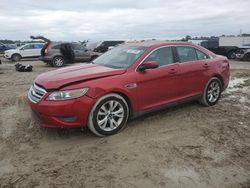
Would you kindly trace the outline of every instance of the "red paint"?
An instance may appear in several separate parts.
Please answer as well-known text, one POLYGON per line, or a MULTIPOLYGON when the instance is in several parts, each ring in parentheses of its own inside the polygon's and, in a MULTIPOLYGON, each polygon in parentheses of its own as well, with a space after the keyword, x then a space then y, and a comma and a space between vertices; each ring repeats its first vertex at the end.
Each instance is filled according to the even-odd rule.
POLYGON ((60 69, 42 74, 36 78, 35 83, 47 90, 47 94, 42 98, 40 102, 36 103, 29 102, 32 109, 40 116, 40 120, 39 124, 43 127, 78 127, 87 125, 88 117, 91 109, 99 97, 112 92, 120 93, 127 97, 131 104, 131 110, 133 113, 151 109, 194 96, 201 95, 209 79, 214 76, 221 77, 225 89, 229 82, 229 64, 227 59, 222 56, 218 56, 207 50, 199 46, 187 43, 181 43, 155 42, 153 43, 138 43, 133 45, 148 47, 145 53, 127 69, 115 69, 94 64, 86 64, 78 66, 74 66, 60 69), (157 48, 170 45, 171 46, 182 45, 194 47, 206 53, 213 58, 209 59, 182 63, 177 63, 140 72, 136 71, 137 66, 142 62, 147 55, 157 48), (46 98, 52 91, 61 90, 67 90, 81 88, 89 87, 89 89, 85 96, 75 99, 63 101, 47 101, 46 98), (76 120, 72 122, 66 122, 59 119, 63 116, 75 116, 76 120), (132 83, 136 83, 137 87, 131 89, 124 86, 132 83))

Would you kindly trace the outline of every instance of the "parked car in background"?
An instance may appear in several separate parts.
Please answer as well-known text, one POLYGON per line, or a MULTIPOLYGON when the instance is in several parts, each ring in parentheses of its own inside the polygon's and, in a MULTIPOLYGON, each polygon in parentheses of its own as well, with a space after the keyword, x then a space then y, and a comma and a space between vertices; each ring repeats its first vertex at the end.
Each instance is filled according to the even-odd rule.
POLYGON ((15 49, 15 46, 11 45, 7 45, 0 42, 0 54, 4 53, 4 51, 12 49, 15 49))
POLYGON ((13 61, 18 61, 22 59, 23 58, 35 58, 40 56, 41 54, 41 49, 42 49, 44 44, 42 43, 29 43, 15 49, 7 50, 4 53, 4 57, 13 61))
POLYGON ((112 135, 120 131, 125 127, 126 123, 129 118, 143 114, 185 101, 196 100, 200 101, 204 106, 211 106, 216 104, 220 98, 221 92, 227 88, 229 81, 229 63, 227 58, 213 53, 200 46, 188 43, 176 42, 169 42, 149 41, 151 42, 132 43, 116 47, 96 59, 90 64, 86 64, 59 69, 41 74, 35 80, 28 93, 29 102, 33 116, 41 127, 67 128, 88 126, 91 131, 98 136, 105 136, 112 135))
MULTIPOLYGON (((45 49, 42 50, 43 53, 41 55, 40 60, 55 67, 61 67, 68 63, 65 59, 61 53, 60 49, 62 44, 65 44, 63 43, 52 42, 45 46, 45 49)), ((99 56, 100 55, 102 54, 95 52, 89 50, 85 47, 77 43, 69 43, 71 44, 74 51, 75 57, 75 61, 78 62, 89 62, 93 60, 99 56)))
POLYGON ((235 59, 235 54, 238 49, 238 47, 236 46, 219 46, 219 41, 217 40, 206 40, 208 41, 203 41, 201 42, 201 46, 205 47, 206 48, 216 54, 225 56, 229 59, 235 59))
POLYGON ((95 52, 98 52, 103 53, 107 51, 111 48, 116 46, 125 42, 126 41, 101 41, 101 43, 100 41, 98 45, 97 43, 97 45, 94 49, 95 52))
POLYGON ((100 42, 89 42, 86 44, 86 48, 89 50, 94 51, 94 50, 100 42))
POLYGON ((236 53, 236 59, 247 61, 250 61, 250 43, 249 45, 245 45, 239 48, 237 52, 236 53))

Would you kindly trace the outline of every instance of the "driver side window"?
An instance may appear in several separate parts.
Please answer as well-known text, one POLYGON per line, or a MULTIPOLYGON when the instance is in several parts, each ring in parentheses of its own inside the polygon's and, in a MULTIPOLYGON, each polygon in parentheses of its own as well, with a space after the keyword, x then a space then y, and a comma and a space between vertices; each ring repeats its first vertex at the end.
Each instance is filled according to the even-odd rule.
POLYGON ((173 63, 174 61, 173 57, 172 48, 170 47, 165 47, 158 49, 152 52, 144 61, 144 62, 151 61, 156 61, 159 65, 159 67, 162 66, 168 65, 173 63))

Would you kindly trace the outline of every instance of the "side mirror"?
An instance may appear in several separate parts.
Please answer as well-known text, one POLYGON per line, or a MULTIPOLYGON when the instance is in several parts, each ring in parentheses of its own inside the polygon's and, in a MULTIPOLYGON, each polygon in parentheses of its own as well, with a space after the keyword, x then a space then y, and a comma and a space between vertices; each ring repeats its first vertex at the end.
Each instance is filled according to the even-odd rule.
POLYGON ((140 72, 144 71, 148 69, 154 69, 159 67, 159 64, 155 61, 149 61, 142 63, 138 68, 138 69, 140 72))
POLYGON ((109 46, 108 49, 109 50, 113 49, 115 46, 109 46))

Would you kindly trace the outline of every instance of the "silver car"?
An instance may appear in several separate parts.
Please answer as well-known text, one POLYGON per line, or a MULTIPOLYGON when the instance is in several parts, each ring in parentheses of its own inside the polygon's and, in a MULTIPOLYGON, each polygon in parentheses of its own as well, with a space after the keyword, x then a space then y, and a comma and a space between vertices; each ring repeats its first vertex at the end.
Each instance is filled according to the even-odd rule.
MULTIPOLYGON (((73 62, 69 62, 62 56, 60 48, 63 43, 53 43, 53 42, 44 46, 44 50, 43 48, 42 51, 40 59, 41 60, 46 63, 52 65, 50 66, 59 67, 63 66, 66 64, 71 63, 73 62)), ((75 62, 90 62, 92 61, 100 55, 102 54, 100 53, 94 52, 77 43, 69 43, 71 44, 74 51, 75 58, 75 62)))
POLYGON ((243 46, 238 49, 236 53, 236 59, 247 61, 250 61, 250 45, 248 46, 243 46))

